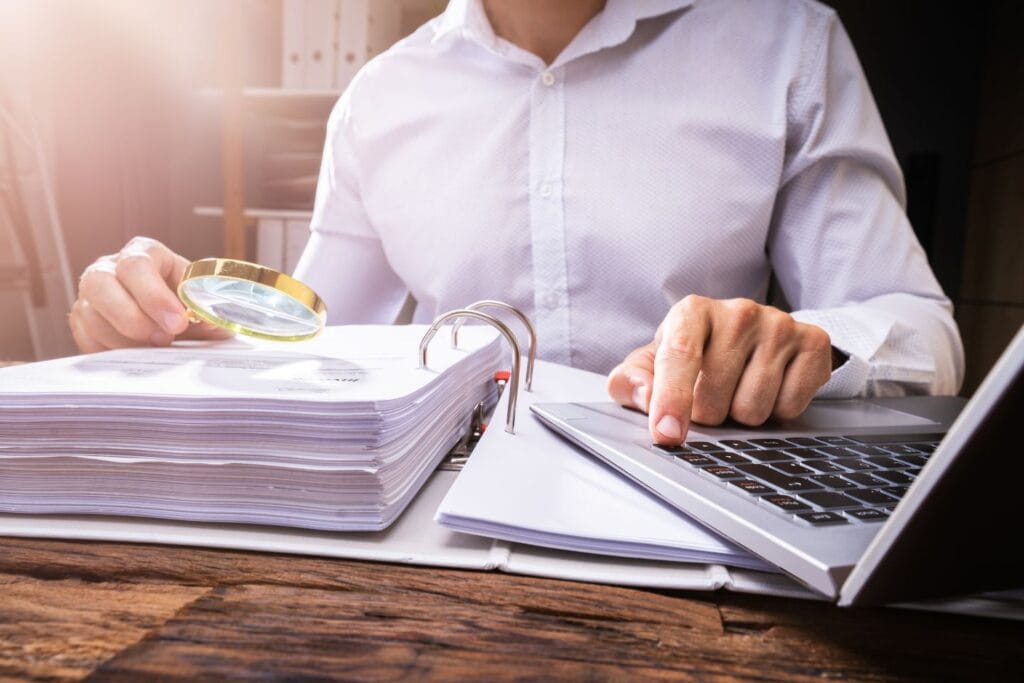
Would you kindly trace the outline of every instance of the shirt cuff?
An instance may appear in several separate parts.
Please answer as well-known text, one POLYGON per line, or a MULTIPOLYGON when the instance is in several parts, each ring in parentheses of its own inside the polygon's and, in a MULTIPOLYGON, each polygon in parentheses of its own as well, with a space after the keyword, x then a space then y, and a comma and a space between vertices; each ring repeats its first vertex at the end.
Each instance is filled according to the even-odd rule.
POLYGON ((884 313, 848 307, 838 309, 803 310, 792 312, 794 319, 802 323, 815 325, 825 330, 830 336, 832 346, 848 355, 847 361, 833 371, 828 382, 817 391, 816 398, 852 398, 866 395, 872 372, 871 360, 886 341, 894 324, 892 317, 884 313))
POLYGON ((816 394, 816 398, 849 398, 861 396, 865 393, 871 369, 870 364, 865 360, 855 355, 849 354, 848 358, 844 364, 832 371, 829 381, 820 388, 816 394))

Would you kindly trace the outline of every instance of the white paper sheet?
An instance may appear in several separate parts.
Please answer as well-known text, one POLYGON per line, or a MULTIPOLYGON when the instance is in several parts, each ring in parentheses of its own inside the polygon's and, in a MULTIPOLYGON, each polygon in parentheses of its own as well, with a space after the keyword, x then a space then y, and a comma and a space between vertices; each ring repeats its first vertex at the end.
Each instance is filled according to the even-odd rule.
MULTIPOLYGON (((512 541, 575 551, 660 560, 715 562, 769 571, 774 568, 718 536, 695 521, 666 506, 545 428, 527 409, 532 402, 586 401, 603 400, 605 377, 555 364, 537 361, 533 393, 520 393, 518 428, 515 436, 498 429, 488 430, 475 449, 463 471, 440 506, 436 519, 448 528, 512 541)), ((505 396, 494 414, 502 414, 505 396)))

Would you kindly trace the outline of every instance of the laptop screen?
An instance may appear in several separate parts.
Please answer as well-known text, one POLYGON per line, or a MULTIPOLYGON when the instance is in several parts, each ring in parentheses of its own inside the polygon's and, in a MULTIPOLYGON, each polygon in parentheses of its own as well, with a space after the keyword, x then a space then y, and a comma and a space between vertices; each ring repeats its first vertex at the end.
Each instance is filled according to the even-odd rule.
POLYGON ((1021 500, 1024 491, 1024 331, 1022 327, 964 410, 855 568, 841 590, 839 604, 874 603, 952 595, 1024 586, 1024 561, 1019 551, 1021 500))

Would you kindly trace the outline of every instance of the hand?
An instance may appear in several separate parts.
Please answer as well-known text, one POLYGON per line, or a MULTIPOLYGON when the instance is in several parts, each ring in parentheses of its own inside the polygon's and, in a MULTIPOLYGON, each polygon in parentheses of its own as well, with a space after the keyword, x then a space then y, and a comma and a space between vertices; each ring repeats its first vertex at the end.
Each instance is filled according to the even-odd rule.
POLYGON ((133 346, 168 346, 175 338, 208 339, 229 338, 233 333, 207 323, 190 324, 184 307, 174 291, 189 261, 155 240, 136 236, 117 254, 103 256, 86 268, 80 280, 78 296, 70 313, 69 322, 75 342, 83 353, 133 346))
POLYGON ((747 426, 761 425, 770 417, 790 420, 803 412, 819 388, 831 378, 832 352, 829 335, 819 327, 796 322, 788 313, 747 299, 717 300, 691 295, 674 305, 658 329, 653 342, 632 352, 608 377, 608 392, 615 401, 648 413, 651 436, 656 444, 680 444, 683 440, 691 422, 717 426, 729 417, 747 426))

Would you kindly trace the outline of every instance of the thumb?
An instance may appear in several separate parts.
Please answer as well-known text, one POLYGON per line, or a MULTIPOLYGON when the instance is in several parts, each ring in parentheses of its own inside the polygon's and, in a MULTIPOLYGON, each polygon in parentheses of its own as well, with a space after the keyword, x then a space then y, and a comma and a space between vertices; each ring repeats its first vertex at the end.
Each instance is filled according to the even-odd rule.
POLYGON ((190 324, 184 332, 176 337, 177 339, 188 340, 218 340, 230 338, 234 336, 234 332, 217 326, 205 321, 201 321, 197 323, 190 324))
POLYGON ((638 409, 644 412, 648 410, 654 378, 654 367, 655 347, 653 343, 632 351, 622 363, 612 370, 609 375, 606 387, 610 397, 621 405, 638 409))

